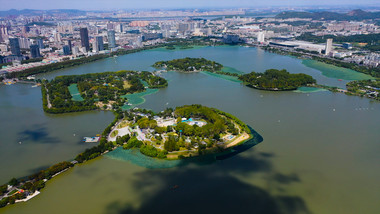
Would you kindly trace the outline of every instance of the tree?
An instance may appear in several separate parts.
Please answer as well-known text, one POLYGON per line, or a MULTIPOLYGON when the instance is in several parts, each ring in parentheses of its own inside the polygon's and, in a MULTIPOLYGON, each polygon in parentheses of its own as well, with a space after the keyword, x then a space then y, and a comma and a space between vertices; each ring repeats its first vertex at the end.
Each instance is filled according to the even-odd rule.
POLYGON ((3 184, 5 185, 1 185, 0 188, 0 195, 2 195, 7 192, 8 186, 7 184, 3 184))
POLYGON ((143 142, 138 140, 136 137, 137 136, 135 136, 131 137, 128 141, 127 144, 123 146, 124 149, 139 148, 143 145, 143 142))
POLYGON ((14 186, 18 185, 19 183, 19 182, 16 178, 12 178, 8 183, 9 185, 14 186))
POLYGON ((164 142, 166 143, 164 145, 165 150, 166 150, 170 152, 179 150, 179 145, 178 147, 177 142, 174 136, 169 136, 168 140, 164 142))
POLYGON ((158 150, 154 147, 150 145, 144 145, 140 147, 140 152, 145 155, 152 157, 156 157, 158 154, 158 150))

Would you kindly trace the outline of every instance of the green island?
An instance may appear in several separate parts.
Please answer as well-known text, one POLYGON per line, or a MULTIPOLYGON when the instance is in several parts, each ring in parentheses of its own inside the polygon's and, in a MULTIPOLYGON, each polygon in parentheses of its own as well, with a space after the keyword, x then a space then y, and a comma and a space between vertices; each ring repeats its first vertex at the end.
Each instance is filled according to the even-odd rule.
POLYGON ((349 95, 354 95, 358 96, 371 98, 380 101, 380 94, 379 96, 380 90, 380 80, 362 80, 358 81, 352 81, 346 84, 347 90, 346 94, 349 95))
POLYGON ((52 113, 61 113, 82 111, 99 109, 104 110, 112 110, 128 104, 123 95, 136 93, 145 91, 146 89, 143 83, 145 82, 150 88, 159 88, 166 87, 168 84, 164 78, 156 76, 149 72, 145 71, 140 72, 134 71, 120 71, 116 72, 93 73, 81 75, 59 76, 49 82, 46 80, 42 81, 43 108, 45 112, 52 113))
POLYGON ((262 90, 277 91, 291 90, 295 90, 299 87, 314 84, 316 83, 316 80, 310 76, 302 73, 296 74, 291 74, 284 69, 283 70, 271 69, 266 70, 264 73, 260 73, 252 72, 248 74, 243 74, 233 73, 221 71, 223 65, 214 61, 209 60, 202 58, 192 58, 186 57, 188 58, 169 60, 171 61, 161 61, 157 62, 152 66, 158 69, 163 68, 167 70, 172 70, 182 72, 193 72, 208 71, 208 72, 237 77, 247 85, 247 86, 262 90))
POLYGON ((46 182, 61 173, 76 165, 95 158, 107 153, 119 147, 126 149, 138 149, 143 154, 150 157, 170 160, 186 158, 209 154, 220 153, 236 146, 240 145, 254 137, 249 127, 243 122, 231 114, 220 111, 220 110, 199 105, 185 105, 187 106, 178 107, 174 110, 170 108, 158 113, 148 110, 135 108, 128 111, 121 111, 120 108, 114 111, 115 119, 105 129, 102 134, 98 145, 88 149, 76 156, 74 160, 70 162, 66 161, 53 165, 30 176, 18 179, 13 178, 7 183, 0 186, 0 194, 2 198, 0 201, 0 208, 7 205, 28 200, 39 194, 41 189, 45 187, 46 182))
POLYGON ((240 144, 252 137, 250 130, 247 125, 234 116, 216 109, 198 105, 189 105, 178 107, 174 110, 170 108, 157 114, 151 111, 137 109, 133 109, 126 113, 124 118, 119 120, 113 127, 107 137, 107 142, 112 142, 116 145, 123 145, 123 149, 139 148, 142 154, 152 157, 172 159, 176 159, 188 157, 192 157, 204 154, 216 153, 240 144))
POLYGON ((264 73, 260 73, 252 72, 248 74, 240 75, 239 79, 243 81, 247 86, 252 87, 257 89, 275 91, 294 90, 302 86, 307 86, 308 84, 312 84, 316 83, 316 80, 310 76, 302 73, 296 74, 291 74, 284 69, 283 70, 271 69, 267 69, 264 73))
POLYGON ((192 72, 207 71, 212 72, 221 71, 222 67, 224 66, 214 61, 209 60, 202 58, 195 58, 185 57, 187 58, 180 59, 176 59, 168 61, 159 61, 154 64, 153 67, 158 68, 163 68, 167 70, 179 71, 184 72, 192 72))

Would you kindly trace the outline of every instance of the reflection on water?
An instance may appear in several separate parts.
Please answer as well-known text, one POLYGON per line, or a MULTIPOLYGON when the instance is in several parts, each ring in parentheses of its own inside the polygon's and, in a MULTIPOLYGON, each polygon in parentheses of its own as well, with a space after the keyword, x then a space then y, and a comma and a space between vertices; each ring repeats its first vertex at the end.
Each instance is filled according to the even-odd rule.
POLYGON ((16 84, 10 86, 0 85, 0 183, 2 184, 8 181, 13 177, 24 177, 32 174, 55 163, 72 159, 79 153, 88 148, 93 146, 93 144, 87 144, 82 142, 82 138, 86 136, 94 136, 102 132, 105 126, 112 121, 114 116, 111 112, 101 112, 97 111, 54 115, 44 113, 42 107, 41 88, 32 88, 30 84, 16 84))

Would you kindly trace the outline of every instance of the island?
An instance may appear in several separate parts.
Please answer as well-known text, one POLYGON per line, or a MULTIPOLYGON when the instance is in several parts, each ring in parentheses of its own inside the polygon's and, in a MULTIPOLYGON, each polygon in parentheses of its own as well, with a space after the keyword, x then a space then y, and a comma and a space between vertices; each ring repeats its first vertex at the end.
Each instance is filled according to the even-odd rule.
POLYGON ((124 118, 119 120, 112 128, 107 136, 107 141, 112 142, 116 145, 122 145, 124 149, 138 148, 142 154, 155 158, 170 159, 179 159, 213 153, 217 153, 241 144, 252 137, 251 132, 247 125, 234 116, 214 108, 211 108, 200 105, 186 105, 173 109, 169 108, 164 111, 157 113, 151 111, 135 108, 126 113, 124 118))
POLYGON ((316 80, 310 76, 302 73, 296 74, 291 74, 284 69, 280 70, 274 69, 267 69, 264 73, 260 73, 252 72, 248 74, 240 75, 239 78, 242 81, 248 86, 256 89, 274 91, 296 90, 298 87, 305 86, 316 83, 316 80))
POLYGON ((168 84, 164 78, 156 76, 150 72, 144 71, 140 72, 136 71, 119 71, 117 72, 113 72, 95 73, 79 75, 60 76, 50 81, 46 80, 42 81, 43 108, 45 112, 52 113, 61 113, 82 111, 99 109, 104 110, 113 110, 125 105, 128 105, 127 100, 123 96, 127 94, 131 94, 145 91, 148 88, 159 88, 166 87, 168 84))
POLYGON ((150 110, 135 108, 125 111, 118 109, 114 110, 115 118, 105 129, 102 134, 99 144, 77 155, 73 161, 65 161, 55 164, 32 175, 24 177, 19 179, 13 178, 7 183, 0 186, 0 208, 10 204, 27 201, 39 194, 41 189, 45 187, 47 181, 80 163, 93 159, 109 152, 119 147, 126 149, 137 149, 144 155, 154 158, 171 160, 194 157, 204 155, 227 152, 233 148, 244 143, 254 137, 249 127, 235 116, 217 109, 196 104, 178 107, 174 109, 168 108, 163 111, 156 113, 150 110))
POLYGON ((193 72, 206 71, 213 72, 220 71, 223 67, 223 65, 214 61, 209 60, 202 58, 195 58, 185 57, 187 58, 180 59, 176 59, 168 61, 159 61, 154 64, 153 67, 160 69, 162 68, 168 70, 186 72, 193 72))

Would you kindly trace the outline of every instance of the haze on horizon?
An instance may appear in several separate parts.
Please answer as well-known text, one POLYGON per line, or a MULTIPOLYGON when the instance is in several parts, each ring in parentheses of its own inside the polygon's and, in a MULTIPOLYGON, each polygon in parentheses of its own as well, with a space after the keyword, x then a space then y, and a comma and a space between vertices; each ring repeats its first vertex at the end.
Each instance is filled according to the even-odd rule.
POLYGON ((0 0, 1 10, 18 9, 18 10, 25 9, 39 9, 43 10, 48 9, 69 9, 92 10, 124 9, 159 9, 190 8, 208 8, 253 7, 286 6, 294 7, 293 6, 338 6, 366 6, 364 5, 380 6, 379 1, 377 0, 363 0, 359 3, 355 0, 319 0, 317 3, 313 0, 270 0, 266 1, 258 0, 193 0, 145 0, 141 1, 129 0, 66 0, 62 1, 52 0, 0 0))

